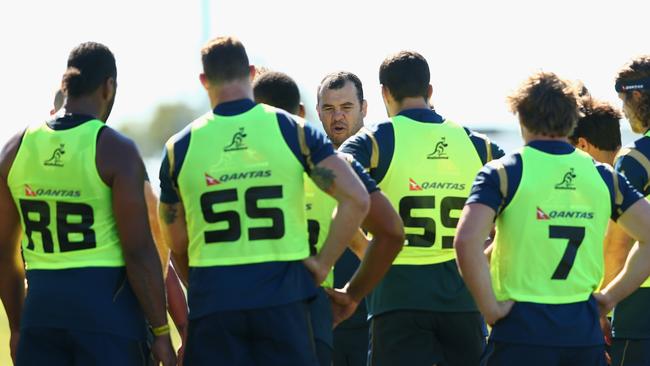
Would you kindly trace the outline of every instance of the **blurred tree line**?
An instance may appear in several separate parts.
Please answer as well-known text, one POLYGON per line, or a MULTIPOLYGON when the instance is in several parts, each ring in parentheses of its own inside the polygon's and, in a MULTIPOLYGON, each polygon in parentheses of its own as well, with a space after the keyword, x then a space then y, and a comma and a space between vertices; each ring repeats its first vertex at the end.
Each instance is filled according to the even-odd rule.
POLYGON ((181 130, 188 124, 205 112, 204 108, 201 110, 193 108, 182 102, 175 102, 161 104, 155 109, 150 119, 144 122, 130 122, 122 124, 119 128, 120 132, 133 139, 136 143, 143 157, 159 157, 166 142, 171 136, 181 130))

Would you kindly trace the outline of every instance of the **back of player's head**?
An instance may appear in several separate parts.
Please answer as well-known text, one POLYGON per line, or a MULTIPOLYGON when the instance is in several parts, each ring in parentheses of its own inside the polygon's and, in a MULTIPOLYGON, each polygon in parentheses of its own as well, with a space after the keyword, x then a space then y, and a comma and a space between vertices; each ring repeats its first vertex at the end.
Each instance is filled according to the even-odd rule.
POLYGON ((237 38, 229 36, 215 38, 211 40, 202 48, 201 53, 203 71, 208 80, 215 83, 220 83, 238 80, 244 78, 248 78, 250 73, 248 57, 244 46, 237 38))
POLYGON ((632 107, 633 111, 644 125, 644 127, 650 127, 650 55, 642 55, 633 59, 624 66, 618 73, 616 77, 616 91, 623 94, 623 98, 626 104, 632 107), (638 92, 641 96, 636 103, 630 103, 632 92, 638 92))
POLYGON ((580 115, 579 97, 574 85, 569 81, 565 80, 550 72, 537 72, 528 78, 513 94, 507 98, 512 112, 518 114, 520 122, 529 132, 550 137, 564 137, 569 135, 574 128, 580 115))
POLYGON ((583 138, 600 150, 614 152, 620 148, 621 144, 621 139, 620 124, 621 114, 619 110, 607 102, 597 100, 587 97, 582 102, 584 116, 580 118, 573 132, 569 137, 572 143, 576 146, 579 138, 583 138))
POLYGON ((428 100, 428 90, 430 82, 430 72, 428 64, 424 57, 418 53, 413 51, 402 51, 386 58, 382 63, 380 67, 379 76, 380 84, 387 88, 394 99, 399 102, 408 97, 422 97, 428 100))
POLYGON ((343 88, 347 82, 351 82, 355 88, 358 101, 360 104, 364 101, 363 87, 362 83, 358 76, 350 72, 344 71, 336 71, 338 72, 331 73, 325 76, 322 80, 318 88, 317 95, 318 102, 320 99, 322 91, 326 89, 335 90, 343 88))
POLYGON ((109 48, 102 44, 94 42, 87 42, 79 45, 70 52, 67 63, 67 69, 63 76, 61 88, 67 97, 77 97, 89 94, 93 92, 110 78, 115 79, 117 73, 115 59, 109 48))
POLYGON ((253 85, 253 90, 255 101, 259 103, 264 103, 279 108, 283 109, 293 114, 298 114, 300 107, 300 95, 298 87, 294 80, 286 74, 275 71, 267 71, 255 78, 253 85))

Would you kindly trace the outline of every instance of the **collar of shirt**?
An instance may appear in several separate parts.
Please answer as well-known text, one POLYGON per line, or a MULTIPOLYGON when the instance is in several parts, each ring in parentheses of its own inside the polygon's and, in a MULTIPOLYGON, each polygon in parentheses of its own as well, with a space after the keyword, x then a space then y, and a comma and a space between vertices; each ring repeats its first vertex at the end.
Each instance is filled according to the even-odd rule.
POLYGON ((398 115, 406 117, 413 120, 421 122, 436 123, 442 123, 445 119, 433 110, 425 108, 414 108, 412 109, 406 109, 399 112, 398 115))
POLYGON ((224 116, 232 116, 244 113, 255 107, 257 105, 253 100, 245 98, 247 99, 242 99, 221 103, 216 106, 213 111, 214 114, 224 116))
POLYGON ((564 141, 540 140, 535 140, 530 142, 526 145, 540 151, 552 154, 561 155, 568 154, 572 153, 575 149, 575 147, 568 143, 564 141))

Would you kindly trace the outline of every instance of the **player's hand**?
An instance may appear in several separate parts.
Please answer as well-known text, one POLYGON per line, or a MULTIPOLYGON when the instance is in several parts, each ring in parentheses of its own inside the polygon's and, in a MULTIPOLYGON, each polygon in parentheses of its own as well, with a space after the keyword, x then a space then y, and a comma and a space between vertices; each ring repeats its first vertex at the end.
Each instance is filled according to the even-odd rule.
POLYGON ((319 286, 326 279, 328 274, 331 269, 321 263, 318 258, 320 258, 316 255, 303 260, 304 264, 311 273, 314 280, 317 286, 319 286))
POLYGON ((492 326, 501 319, 507 316, 511 310, 514 305, 514 301, 509 300, 507 301, 498 301, 495 308, 488 313, 484 314, 485 320, 488 325, 492 326))
POLYGON ((609 312, 614 308, 615 304, 607 293, 602 292, 598 292, 593 294, 593 295, 596 300, 598 304, 600 315, 602 317, 606 317, 609 312))
POLYGON ((154 365, 173 366, 177 365, 176 353, 174 351, 171 340, 170 335, 166 334, 167 335, 156 336, 154 339, 151 350, 154 360, 154 365))
POLYGON ((606 345, 611 346, 612 342, 612 336, 611 323, 607 317, 608 316, 600 316, 599 320, 600 324, 605 340, 606 345))
POLYGON ((10 338, 10 353, 13 363, 16 364, 16 356, 20 335, 21 334, 17 331, 11 333, 10 338))
POLYGON ((333 317, 333 327, 335 327, 343 321, 350 317, 356 310, 360 302, 355 301, 347 292, 347 286, 343 289, 334 289, 324 288, 330 299, 333 317))

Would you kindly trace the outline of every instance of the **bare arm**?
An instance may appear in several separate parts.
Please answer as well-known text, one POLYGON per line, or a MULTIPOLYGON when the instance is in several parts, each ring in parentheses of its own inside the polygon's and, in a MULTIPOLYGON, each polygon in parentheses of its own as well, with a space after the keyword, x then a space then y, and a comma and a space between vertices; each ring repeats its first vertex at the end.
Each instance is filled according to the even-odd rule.
POLYGON ((105 128, 99 138, 97 150, 97 164, 100 175, 107 184, 112 187, 113 199, 113 208, 118 232, 122 246, 128 279, 151 326, 155 328, 167 324, 164 286, 160 261, 150 230, 144 193, 144 166, 135 145, 130 141, 109 128, 105 128), (114 153, 119 150, 119 154, 114 153))
POLYGON ((624 266, 629 253, 635 242, 625 231, 621 226, 610 220, 605 237, 604 244, 604 249, 605 271, 603 282, 601 288, 605 287, 620 273, 624 266))
POLYGON ((606 314, 614 305, 637 289, 650 274, 650 233, 650 228, 647 226, 650 221, 650 205, 647 200, 641 199, 636 202, 626 211, 621 216, 617 222, 624 231, 637 241, 627 257, 625 264, 622 270, 601 292, 597 297, 601 306, 601 315, 606 314))
POLYGON ((391 266, 394 260, 401 250, 404 243, 404 229, 401 219, 386 196, 381 191, 376 191, 370 194, 371 204, 370 210, 363 223, 363 228, 372 233, 373 237, 356 272, 350 280, 347 292, 357 304, 377 285, 391 266))
MULTIPOLYGON (((361 260, 365 255, 367 249, 370 243, 368 239, 360 228, 355 234, 352 239, 349 245, 350 250, 361 260)), ((370 197, 372 202, 372 194, 370 197)), ((372 203, 371 204, 371 211, 372 209, 372 203)))
POLYGON ((457 228, 454 244, 456 250, 459 269, 463 278, 487 323, 491 325, 507 314, 512 306, 513 302, 497 302, 492 286, 487 257, 484 253, 486 239, 491 231, 496 213, 491 207, 481 204, 475 203, 466 205, 463 210, 457 228))
POLYGON ((176 271, 182 282, 187 286, 189 273, 188 242, 187 230, 184 209, 181 202, 172 204, 168 204, 161 202, 159 206, 159 212, 162 235, 166 244, 170 248, 176 271))
POLYGON ((166 275, 168 268, 170 254, 169 253, 169 248, 166 246, 162 236, 160 225, 158 218, 158 198, 153 189, 149 181, 145 181, 144 186, 144 191, 147 209, 148 220, 155 245, 159 255, 164 276, 166 275))
POLYGON ((23 263, 20 254, 20 240, 21 232, 20 217, 7 184, 7 177, 20 143, 21 133, 10 140, 0 155, 0 212, 2 212, 2 219, 0 219, 0 298, 7 314, 11 335, 10 348, 12 357, 15 361, 15 353, 17 345, 21 316, 25 294, 25 275, 23 263))
POLYGON ((313 168, 310 176, 317 186, 337 200, 338 206, 325 241, 319 253, 305 262, 314 275, 317 283, 321 283, 325 278, 350 241, 361 224, 368 211, 369 201, 368 193, 360 180, 347 162, 337 155, 332 155, 322 161, 313 168))

